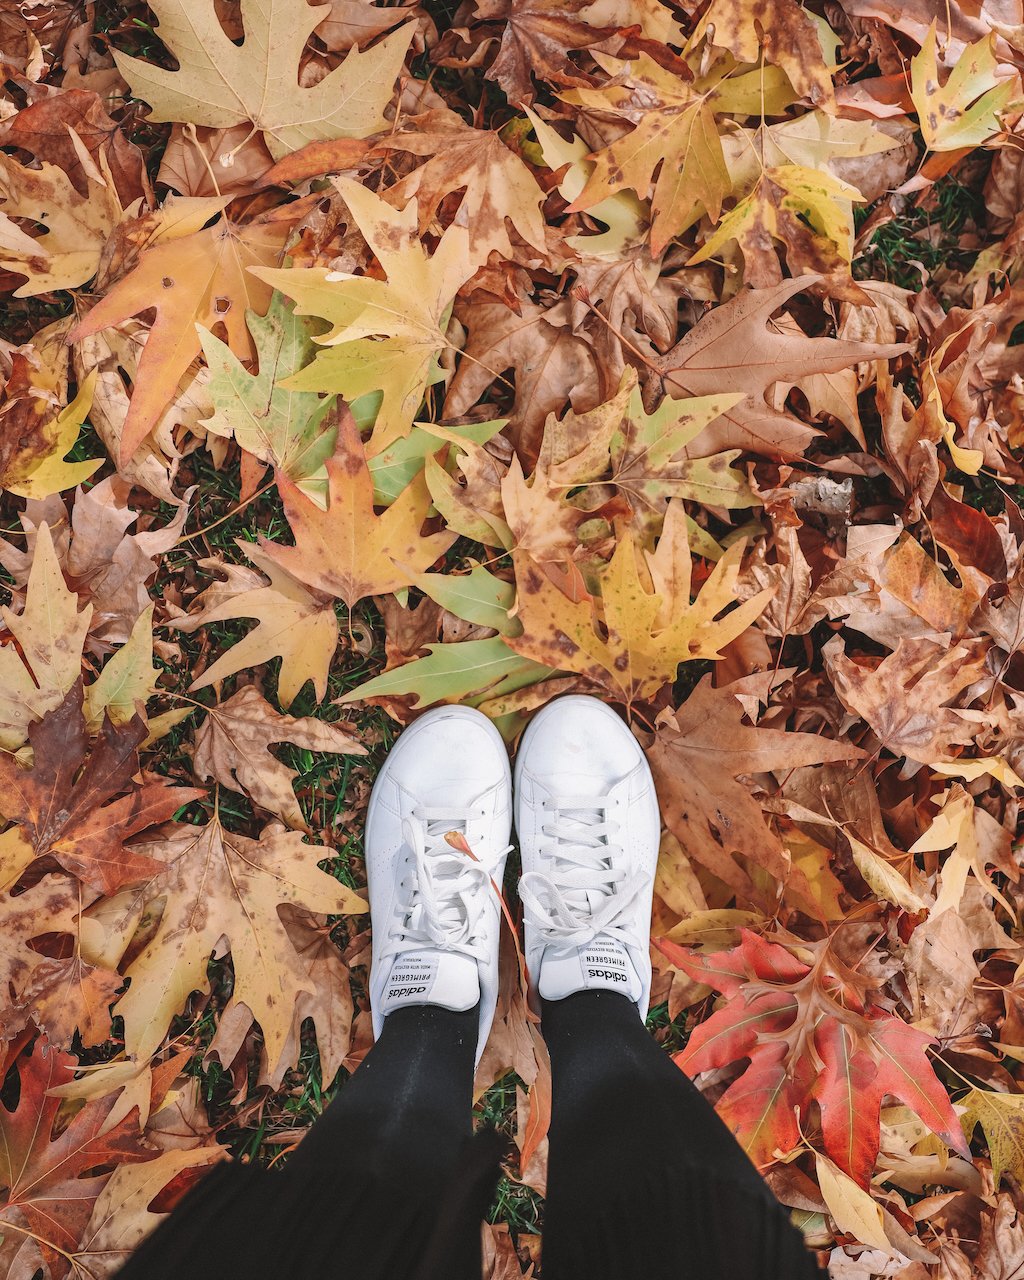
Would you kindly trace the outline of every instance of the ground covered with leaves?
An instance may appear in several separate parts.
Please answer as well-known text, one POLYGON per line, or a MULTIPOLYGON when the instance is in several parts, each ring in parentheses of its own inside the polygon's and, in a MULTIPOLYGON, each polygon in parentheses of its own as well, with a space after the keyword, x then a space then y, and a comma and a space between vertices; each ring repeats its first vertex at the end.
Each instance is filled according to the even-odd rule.
MULTIPOLYGON (((363 0, 155 0, 145 3, 0 4, 0 273, 6 294, 0 411, 2 619, 0 635, 0 1274, 13 1280, 105 1277, 211 1163, 226 1157, 280 1165, 370 1047, 361 822, 375 769, 403 724, 442 701, 480 706, 512 744, 533 710, 565 691, 594 692, 622 710, 650 755, 665 823, 655 905, 653 1033, 712 1100, 838 1280, 1006 1280, 1024 1275, 1024 991, 1020 814, 1024 769, 1024 96, 1021 0, 473 0, 378 6, 363 0)), ((479 1073, 478 1115, 516 1138, 486 1235, 489 1276, 540 1275, 549 1068, 508 945, 499 1016, 479 1073)))

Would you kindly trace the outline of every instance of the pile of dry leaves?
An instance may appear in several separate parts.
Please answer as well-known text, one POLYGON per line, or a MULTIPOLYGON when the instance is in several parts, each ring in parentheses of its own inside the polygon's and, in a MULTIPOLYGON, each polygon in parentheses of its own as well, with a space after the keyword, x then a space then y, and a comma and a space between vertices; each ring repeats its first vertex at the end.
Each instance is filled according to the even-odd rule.
MULTIPOLYGON (((1024 768, 1024 100, 1022 0, 473 0, 376 6, 367 0, 123 0, 0 4, 0 273, 7 293, 0 433, 5 598, 0 631, 0 1275, 105 1277, 245 1123, 260 1124, 259 1159, 286 1152, 302 1132, 285 1103, 362 1059, 370 1040, 364 985, 369 944, 358 827, 370 780, 395 727, 438 701, 479 705, 512 742, 533 709, 566 690, 594 691, 622 709, 649 752, 666 821, 654 918, 658 1036, 705 1089, 839 1280, 1009 1280, 1024 1273, 1024 969, 1019 818, 1024 768)), ((480 1087, 518 1072, 517 1180, 544 1189, 547 1067, 511 964, 480 1087)), ((493 1277, 539 1273, 536 1234, 495 1226, 488 1255, 493 1277)))

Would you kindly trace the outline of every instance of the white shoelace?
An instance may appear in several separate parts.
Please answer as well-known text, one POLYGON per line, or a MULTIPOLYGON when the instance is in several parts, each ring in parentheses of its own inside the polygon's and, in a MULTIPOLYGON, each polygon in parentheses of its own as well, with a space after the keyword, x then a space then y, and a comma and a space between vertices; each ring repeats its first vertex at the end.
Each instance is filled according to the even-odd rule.
POLYGON ((453 831, 465 837, 470 818, 480 815, 478 810, 419 806, 403 823, 403 836, 410 852, 401 886, 398 907, 385 951, 386 956, 421 946, 461 953, 479 961, 485 959, 483 940, 477 936, 477 928, 492 890, 488 868, 451 845, 445 837, 453 831))
POLYGON ((614 840, 620 825, 607 817, 607 804, 594 797, 559 796, 556 801, 545 801, 543 808, 554 816, 540 828, 546 842, 541 851, 551 862, 551 873, 528 872, 520 879, 520 896, 526 916, 546 943, 567 950, 588 945, 599 937, 627 944, 636 940, 629 914, 646 881, 641 873, 630 875, 621 865, 622 849, 614 840))

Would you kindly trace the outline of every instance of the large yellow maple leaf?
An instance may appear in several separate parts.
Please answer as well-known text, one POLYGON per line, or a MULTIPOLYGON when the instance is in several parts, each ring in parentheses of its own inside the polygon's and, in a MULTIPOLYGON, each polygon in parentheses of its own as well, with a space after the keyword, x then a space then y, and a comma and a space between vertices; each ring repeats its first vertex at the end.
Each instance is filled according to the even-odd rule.
POLYGON ((245 39, 237 45, 223 28, 212 0, 155 0, 151 6, 158 19, 158 34, 182 68, 174 72, 114 50, 115 60, 135 96, 149 103, 155 122, 185 122, 224 130, 249 121, 262 134, 275 160, 313 141, 341 137, 364 138, 387 127, 383 109, 389 102, 415 27, 410 22, 364 53, 353 47, 341 64, 311 88, 299 84, 299 64, 312 31, 331 11, 331 6, 311 7, 299 0, 241 0, 241 18, 245 39))
POLYGON ((570 574, 564 591, 539 565, 520 552, 514 553, 517 589, 516 615, 523 627, 523 634, 506 641, 514 651, 552 668, 577 672, 605 688, 615 699, 628 703, 652 696, 674 679, 680 662, 721 657, 721 649, 738 636, 759 614, 774 591, 763 591, 726 613, 736 600, 735 589, 744 543, 734 543, 721 558, 696 598, 691 602, 692 568, 684 509, 680 500, 668 504, 662 536, 654 553, 641 551, 632 533, 627 531, 600 577, 600 596, 588 595, 578 574, 570 574))

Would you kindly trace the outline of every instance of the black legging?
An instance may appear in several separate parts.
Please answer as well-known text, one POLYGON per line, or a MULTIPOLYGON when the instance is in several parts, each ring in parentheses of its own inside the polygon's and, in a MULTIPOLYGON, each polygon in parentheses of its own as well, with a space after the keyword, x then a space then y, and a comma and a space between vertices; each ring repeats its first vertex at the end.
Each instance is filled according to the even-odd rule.
MULTIPOLYGON (((393 1012, 365 1061, 279 1173, 229 1164, 219 1165, 137 1251, 119 1274, 119 1280, 224 1280, 224 1276, 286 1280, 480 1280, 480 1222, 494 1189, 500 1143, 491 1132, 472 1137, 471 1107, 477 1016, 426 1006, 393 1012)), ((553 1095, 542 1268, 544 1280, 812 1280, 821 1275, 796 1230, 722 1122, 689 1080, 654 1043, 624 995, 587 991, 544 1005, 542 1026, 551 1056, 553 1095)))

